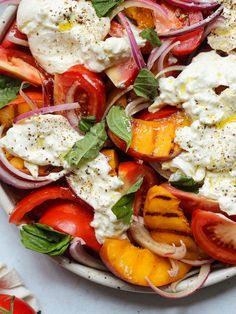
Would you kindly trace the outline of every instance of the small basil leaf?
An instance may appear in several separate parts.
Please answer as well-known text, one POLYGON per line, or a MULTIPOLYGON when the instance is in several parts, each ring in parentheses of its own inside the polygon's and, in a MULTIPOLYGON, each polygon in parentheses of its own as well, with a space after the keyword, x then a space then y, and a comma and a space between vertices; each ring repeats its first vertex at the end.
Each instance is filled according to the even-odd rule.
POLYGON ((156 47, 160 47, 162 43, 158 36, 156 32, 153 28, 147 28, 143 30, 140 34, 140 36, 144 39, 148 40, 151 44, 152 46, 156 47))
POLYGON ((118 220, 122 220, 125 223, 130 223, 133 213, 133 203, 135 195, 135 191, 136 193, 140 188, 143 182, 143 177, 141 177, 126 191, 125 195, 124 195, 114 204, 112 208, 112 212, 114 213, 118 220))
POLYGON ((89 131, 96 121, 96 117, 94 116, 89 116, 85 117, 82 117, 79 123, 79 128, 82 132, 87 133, 89 131))
POLYGON ((92 0, 92 4, 96 12, 96 13, 99 18, 107 16, 109 16, 114 8, 115 8, 123 2, 125 1, 123 0, 92 0))
POLYGON ((21 81, 15 78, 12 78, 4 75, 0 75, 0 110, 10 102, 15 99, 16 99, 18 93, 20 89, 21 83, 21 81))
POLYGON ((21 237, 21 241, 25 247, 29 249, 40 253, 47 254, 52 256, 61 255, 65 252, 69 245, 72 239, 72 236, 57 231, 50 227, 42 224, 35 223, 27 225, 24 225, 20 231, 21 237))
POLYGON ((107 123, 110 130, 121 139, 125 141, 128 149, 131 144, 132 138, 132 129, 131 122, 130 118, 126 115, 124 108, 120 106, 113 106, 110 110, 106 118, 107 123))
POLYGON ((172 175, 169 181, 171 184, 173 186, 184 191, 198 193, 199 189, 199 183, 195 182, 193 178, 185 175, 176 173, 177 174, 172 175))
POLYGON ((138 96, 153 100, 157 95, 157 90, 159 83, 157 79, 156 79, 154 75, 150 70, 146 69, 142 69, 139 73, 135 80, 134 85, 134 90, 137 96, 138 96))
POLYGON ((97 157, 106 140, 107 140, 107 136, 105 128, 105 121, 98 123, 91 127, 91 129, 86 134, 83 139, 80 140, 76 142, 70 151, 66 154, 65 159, 71 167, 80 167, 85 164, 97 157))

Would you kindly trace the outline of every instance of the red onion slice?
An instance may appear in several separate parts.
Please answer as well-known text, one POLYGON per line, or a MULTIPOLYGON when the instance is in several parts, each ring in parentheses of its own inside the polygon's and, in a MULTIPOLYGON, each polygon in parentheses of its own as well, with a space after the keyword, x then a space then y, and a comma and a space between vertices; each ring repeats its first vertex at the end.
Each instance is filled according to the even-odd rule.
POLYGON ((147 62, 147 65, 148 69, 151 69, 156 61, 162 54, 171 44, 175 39, 174 38, 172 39, 163 40, 162 42, 162 45, 159 47, 155 48, 152 50, 147 62))
POLYGON ((72 258, 76 261, 82 264, 90 267, 93 268, 104 271, 104 270, 107 271, 107 269, 99 259, 97 259, 86 252, 86 250, 82 246, 86 244, 83 239, 79 238, 74 238, 71 243, 70 247, 69 248, 69 252, 72 258))
POLYGON ((77 103, 73 103, 69 104, 64 104, 53 106, 40 108, 35 110, 24 113, 18 116, 14 119, 14 123, 16 123, 24 119, 31 117, 35 115, 44 114, 54 113, 54 112, 70 110, 79 108, 81 106, 77 103))
POLYGON ((207 25, 216 19, 223 11, 224 7, 222 6, 220 6, 217 10, 207 17, 199 22, 183 28, 176 30, 170 31, 164 34, 162 33, 163 34, 158 33, 158 36, 162 38, 167 38, 174 37, 186 34, 195 30, 199 28, 207 25))
POLYGON ((214 260, 213 259, 199 260, 193 260, 185 259, 181 259, 181 263, 182 262, 189 265, 198 267, 199 266, 205 265, 206 264, 210 264, 214 262, 214 260))
POLYGON ((164 67, 164 62, 165 58, 170 51, 176 46, 180 44, 180 41, 177 41, 173 43, 166 48, 160 56, 160 58, 159 58, 157 67, 158 71, 159 72, 163 71, 164 67))
POLYGON ((0 161, 0 180, 1 180, 5 183, 14 187, 25 190, 29 189, 33 189, 42 187, 52 182, 50 181, 35 182, 31 181, 23 180, 14 176, 14 175, 9 173, 4 166, 3 166, 0 161))
POLYGON ((162 76, 166 73, 173 71, 182 71, 187 67, 183 65, 173 65, 175 66, 171 66, 163 69, 162 71, 158 72, 156 76, 154 77, 157 78, 158 78, 162 76))
POLYGON ((193 270, 189 272, 182 278, 174 282, 169 285, 170 289, 172 292, 176 292, 176 289, 179 284, 186 279, 191 277, 197 274, 199 274, 199 269, 200 271, 199 267, 198 269, 193 270))
POLYGON ((171 268, 172 269, 168 270, 169 275, 172 277, 176 277, 178 275, 179 269, 179 265, 176 260, 170 258, 169 260, 171 264, 171 268))
POLYGON ((19 93, 28 105, 30 106, 31 110, 35 110, 39 108, 38 107, 35 103, 23 90, 24 85, 29 83, 24 81, 21 84, 20 88, 19 93))
POLYGON ((147 102, 147 100, 141 97, 139 97, 132 101, 126 106, 125 111, 128 116, 131 116, 149 107, 151 103, 149 102, 147 102))
POLYGON ((144 226, 143 224, 138 221, 134 221, 131 225, 129 229, 133 238, 139 245, 148 249, 154 253, 163 257, 168 257, 174 259, 183 259, 186 254, 186 248, 185 244, 181 241, 180 240, 181 244, 179 247, 172 246, 164 243, 160 243, 154 240, 153 240, 148 231, 144 226))
MULTIPOLYGON (((1 162, 9 172, 18 177, 25 180, 37 182, 42 182, 47 180, 49 183, 49 181, 51 182, 54 180, 51 180, 50 175, 43 177, 38 177, 36 178, 31 175, 29 175, 17 169, 8 161, 3 152, 1 148, 0 149, 0 160, 1 162)), ((64 176, 65 174, 65 170, 63 170, 55 174, 59 175, 58 176, 57 180, 64 176)))
MULTIPOLYGON (((78 131, 79 120, 80 120, 75 111, 76 110, 67 110, 65 114, 72 127, 76 129, 78 131)), ((75 94, 77 89, 80 85, 81 84, 77 81, 75 81, 69 89, 66 96, 66 102, 69 103, 73 103, 75 100, 75 94)))
POLYGON ((154 162, 149 162, 149 163, 154 170, 164 178, 168 180, 172 173, 171 171, 167 170, 163 170, 160 163, 154 162))
POLYGON ((124 95, 133 89, 133 85, 130 85, 130 86, 120 92, 111 98, 108 103, 102 119, 104 119, 113 105, 124 95))
POLYGON ((142 54, 139 47, 137 43, 134 35, 129 22, 125 15, 123 13, 119 13, 118 15, 120 19, 121 23, 126 30, 129 40, 130 44, 131 52, 134 60, 138 68, 141 69, 145 67, 146 67, 142 54))
POLYGON ((151 282, 149 278, 145 278, 148 284, 153 290, 155 292, 161 296, 167 298, 175 299, 182 298, 188 296, 192 294, 202 287, 205 282, 210 274, 211 266, 210 264, 206 264, 206 265, 201 266, 199 274, 197 278, 186 290, 178 292, 171 292, 165 291, 157 287, 151 282))
POLYGON ((166 2, 167 2, 174 6, 185 9, 198 10, 213 9, 219 6, 219 3, 214 1, 215 2, 205 2, 195 1, 173 0, 166 0, 166 2))

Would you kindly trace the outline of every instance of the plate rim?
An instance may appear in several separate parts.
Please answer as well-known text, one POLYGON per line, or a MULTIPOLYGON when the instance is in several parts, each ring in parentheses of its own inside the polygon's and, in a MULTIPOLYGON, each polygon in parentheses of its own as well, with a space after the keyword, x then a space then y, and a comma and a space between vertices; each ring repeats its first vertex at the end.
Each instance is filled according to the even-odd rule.
MULTIPOLYGON (((147 287, 143 287, 130 284, 116 277, 111 273, 89 267, 73 261, 63 256, 59 256, 57 257, 50 257, 51 260, 59 265, 65 269, 81 277, 95 283, 108 287, 124 291, 132 292, 137 293, 147 293, 151 294, 154 293, 151 289, 147 287)), ((236 266, 232 266, 224 269, 220 269, 212 271, 203 286, 203 287, 207 287, 224 281, 236 275, 236 266)), ((9 215, 14 208, 16 199, 15 199, 13 190, 11 192, 11 187, 7 186, 0 181, 0 207, 9 215)), ((196 277, 194 276, 181 282, 177 287, 177 291, 179 291, 187 289, 194 279, 196 277)))

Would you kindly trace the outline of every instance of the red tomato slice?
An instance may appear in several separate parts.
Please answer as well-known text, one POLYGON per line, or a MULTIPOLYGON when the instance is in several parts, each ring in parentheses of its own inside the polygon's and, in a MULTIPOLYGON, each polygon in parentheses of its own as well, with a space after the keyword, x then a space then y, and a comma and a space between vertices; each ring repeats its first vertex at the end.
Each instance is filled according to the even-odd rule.
POLYGON ((8 40, 8 35, 10 34, 14 36, 16 38, 24 40, 27 40, 27 36, 19 31, 18 27, 17 29, 16 21, 14 21, 11 26, 9 30, 6 35, 1 44, 3 48, 19 48, 19 45, 16 44, 8 40))
POLYGON ((9 311, 9 313, 16 314, 36 314, 36 311, 29 305, 24 301, 16 297, 9 295, 4 294, 0 294, 0 313, 4 313, 1 311, 1 307, 2 308, 9 311), (13 312, 10 312, 11 306, 13 302, 13 312))
POLYGON ((30 220, 26 215, 30 212, 36 207, 43 204, 45 202, 49 200, 63 199, 66 200, 74 201, 78 201, 77 197, 73 194, 69 188, 62 187, 58 186, 49 186, 37 190, 31 193, 21 200, 17 205, 11 214, 10 217, 9 221, 10 223, 19 224, 30 222, 30 220))
POLYGON ((134 214, 137 216, 144 202, 148 189, 157 184, 158 184, 158 180, 155 171, 151 168, 143 164, 139 164, 135 162, 131 161, 126 161, 128 162, 123 162, 119 164, 118 173, 119 177, 121 178, 124 183, 124 189, 126 190, 131 186, 142 176, 143 176, 143 183, 139 191, 136 192, 134 204, 134 214))
POLYGON ((236 223, 228 218, 221 214, 217 214, 197 209, 193 214, 192 221, 191 225, 194 238, 199 246, 210 256, 215 259, 223 262, 231 264, 236 265, 236 223))
POLYGON ((135 118, 148 121, 152 121, 160 119, 165 118, 177 112, 179 109, 175 108, 177 107, 170 106, 166 106, 164 107, 158 111, 154 113, 152 113, 147 110, 143 111, 135 116, 135 118))
POLYGON ((164 183, 161 185, 181 201, 180 205, 183 210, 184 210, 186 215, 191 216, 195 209, 199 208, 200 209, 217 213, 221 213, 218 202, 215 201, 195 194, 194 193, 182 191, 173 187, 168 183, 164 183))
POLYGON ((83 206, 79 204, 74 202, 63 201, 49 207, 41 217, 39 223, 45 224, 57 230, 73 236, 82 238, 86 243, 86 245, 96 251, 100 251, 99 250, 101 246, 97 241, 95 235, 94 229, 90 225, 93 219, 93 213, 83 206))
POLYGON ((20 79, 31 83, 35 85, 41 85, 41 80, 38 69, 36 67, 34 59, 30 54, 19 50, 13 49, 6 49, 0 46, 0 73, 19 78, 20 79))
POLYGON ((80 112, 84 115, 96 115, 97 121, 101 120, 101 119, 105 110, 106 102, 105 91, 105 87, 99 75, 96 74, 87 69, 82 65, 77 65, 72 67, 68 70, 61 74, 56 74, 54 80, 54 95, 55 103, 58 104, 68 102, 74 102, 78 101, 81 107, 80 112))
MULTIPOLYGON (((187 55, 193 52, 201 43, 202 37, 204 31, 203 27, 196 30, 185 35, 180 36, 176 39, 181 42, 181 43, 173 48, 172 51, 173 55, 178 56, 182 56, 187 55)), ((188 15, 189 25, 195 24, 203 19, 203 14, 199 11, 196 11, 192 12, 188 12, 188 15)))
MULTIPOLYGON (((156 29, 160 33, 166 33, 171 30, 183 28, 183 27, 194 24, 202 20, 203 16, 200 11, 182 10, 179 8, 170 5, 163 2, 161 5, 165 10, 167 12, 168 18, 170 22, 164 25, 159 19, 156 14, 154 20, 156 29)), ((181 56, 190 54, 192 52, 200 45, 204 29, 205 28, 200 28, 183 36, 179 36, 175 39, 182 42, 177 46, 172 49, 172 53, 176 56, 181 56)))
POLYGON ((139 70, 132 57, 130 59, 117 65, 111 67, 105 71, 106 74, 112 82, 117 88, 125 88, 129 86, 133 83, 139 72, 139 70))

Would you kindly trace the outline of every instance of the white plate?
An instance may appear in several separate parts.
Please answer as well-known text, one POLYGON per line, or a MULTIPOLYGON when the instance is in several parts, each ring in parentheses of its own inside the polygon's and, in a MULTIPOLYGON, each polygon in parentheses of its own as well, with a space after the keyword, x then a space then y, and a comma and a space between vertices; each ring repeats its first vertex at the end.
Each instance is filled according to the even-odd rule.
MULTIPOLYGON (((112 275, 111 273, 94 269, 74 262, 64 257, 50 257, 52 260, 64 268, 84 278, 102 285, 117 289, 139 293, 153 293, 149 288, 144 288, 128 284, 112 275)), ((6 214, 10 214, 16 203, 19 198, 19 195, 11 189, 0 183, 0 207, 5 210, 6 214)), ((207 280, 204 285, 204 287, 212 285, 223 281, 236 275, 236 267, 231 267, 224 269, 214 270, 209 276, 207 280)), ((195 278, 193 277, 184 281, 177 287, 177 292, 187 288, 195 278)), ((7 224, 7 218, 6 221, 7 224)))
MULTIPOLYGON (((108 272, 98 270, 76 263, 64 257, 51 257, 52 260, 66 269, 84 278, 102 285, 117 289, 139 293, 153 293, 151 289, 137 286, 131 285, 119 279, 108 272)), ((16 203, 19 198, 18 194, 15 190, 11 189, 0 183, 0 208, 4 209, 7 214, 10 214, 16 203)), ((204 287, 212 285, 223 281, 236 275, 236 267, 231 267, 224 269, 214 270, 209 276, 207 280, 204 285, 204 287)), ((0 18, 0 32, 1 30, 2 24, 10 23, 10 22, 14 16, 15 8, 14 6, 9 6, 5 11, 0 18)), ((192 277, 182 282, 178 285, 176 290, 179 291, 186 289, 191 283, 195 279, 192 277)), ((0 6, 0 14, 3 7, 0 6)), ((6 221, 7 224, 7 218, 6 221)))

